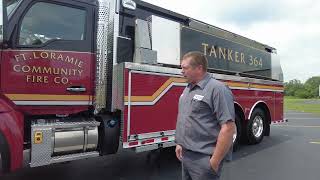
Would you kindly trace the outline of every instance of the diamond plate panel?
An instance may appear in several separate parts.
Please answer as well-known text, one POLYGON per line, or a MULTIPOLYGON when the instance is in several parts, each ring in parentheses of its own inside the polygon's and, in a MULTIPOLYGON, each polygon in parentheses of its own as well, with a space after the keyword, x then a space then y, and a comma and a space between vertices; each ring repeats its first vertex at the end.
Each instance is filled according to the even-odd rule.
POLYGON ((108 32, 110 29, 110 15, 111 5, 110 1, 106 0, 100 0, 99 3, 98 27, 97 36, 97 57, 96 78, 96 94, 94 103, 95 107, 95 113, 97 113, 102 109, 106 107, 106 95, 107 79, 108 59, 107 61, 108 51, 108 47, 107 45, 110 40, 109 35, 108 37, 108 32))
POLYGON ((54 142, 50 139, 53 137, 53 133, 52 128, 42 128, 32 127, 32 131, 31 134, 32 138, 31 157, 31 162, 30 166, 33 167, 34 167, 51 164, 50 163, 53 147, 52 146, 52 142, 54 142), (43 138, 43 142, 39 144, 35 144, 34 141, 35 133, 37 132, 42 132, 43 138))

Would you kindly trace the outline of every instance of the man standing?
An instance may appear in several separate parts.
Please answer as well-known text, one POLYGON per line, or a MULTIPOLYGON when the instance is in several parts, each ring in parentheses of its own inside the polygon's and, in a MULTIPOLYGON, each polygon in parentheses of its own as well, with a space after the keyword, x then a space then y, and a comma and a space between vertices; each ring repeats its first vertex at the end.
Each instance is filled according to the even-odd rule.
POLYGON ((181 63, 182 73, 188 81, 188 85, 184 90, 179 100, 179 109, 176 130, 176 156, 182 163, 182 180, 218 180, 220 176, 223 163, 226 158, 230 158, 232 151, 232 138, 236 127, 234 122, 235 118, 233 96, 231 90, 223 83, 214 79, 207 71, 208 62, 206 57, 201 52, 189 52, 183 56, 181 63))

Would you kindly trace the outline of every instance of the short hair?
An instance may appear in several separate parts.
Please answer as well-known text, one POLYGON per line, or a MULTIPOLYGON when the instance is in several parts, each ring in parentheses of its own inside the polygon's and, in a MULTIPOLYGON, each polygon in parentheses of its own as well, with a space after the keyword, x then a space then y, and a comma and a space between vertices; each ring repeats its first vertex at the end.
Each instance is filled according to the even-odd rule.
POLYGON ((190 64, 193 68, 197 67, 201 65, 202 66, 204 71, 207 71, 208 67, 208 61, 205 55, 202 53, 198 51, 192 51, 187 53, 183 56, 182 61, 185 60, 183 59, 191 58, 190 63, 190 64))

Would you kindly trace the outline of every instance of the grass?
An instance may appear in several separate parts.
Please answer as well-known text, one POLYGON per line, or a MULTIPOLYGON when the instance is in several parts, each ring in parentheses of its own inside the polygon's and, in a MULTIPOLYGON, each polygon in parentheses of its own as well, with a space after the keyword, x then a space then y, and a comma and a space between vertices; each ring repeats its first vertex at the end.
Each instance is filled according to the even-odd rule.
POLYGON ((320 115, 320 99, 300 99, 292 97, 285 97, 284 100, 284 109, 287 110, 292 110, 302 112, 312 113, 315 114, 320 115))

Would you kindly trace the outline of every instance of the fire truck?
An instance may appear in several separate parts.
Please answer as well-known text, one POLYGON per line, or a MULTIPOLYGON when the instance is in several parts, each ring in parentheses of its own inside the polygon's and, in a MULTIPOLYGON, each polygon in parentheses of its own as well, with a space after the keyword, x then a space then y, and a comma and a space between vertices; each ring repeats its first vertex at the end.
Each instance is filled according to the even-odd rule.
POLYGON ((34 167, 75 160, 113 154, 120 148, 142 152, 175 146, 175 129, 179 98, 187 83, 181 73, 180 60, 184 53, 191 51, 199 51, 205 54, 209 63, 209 71, 213 77, 225 83, 234 92, 237 132, 234 137, 234 147, 243 141, 252 144, 257 144, 266 136, 270 135, 270 124, 283 121, 283 76, 278 55, 275 48, 200 21, 139 0, 0 0, 1 7, 0 34, 1 49, 0 54, 1 81, 0 96, 0 173, 10 172, 25 166, 34 167))

